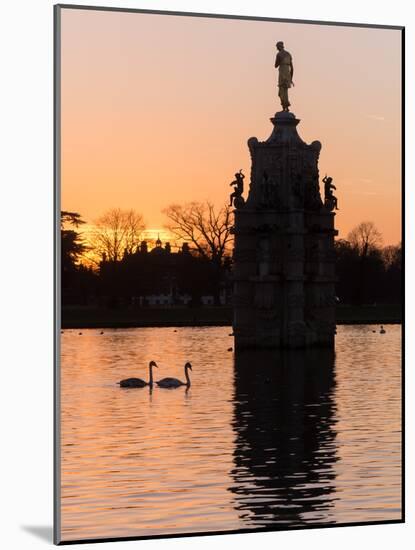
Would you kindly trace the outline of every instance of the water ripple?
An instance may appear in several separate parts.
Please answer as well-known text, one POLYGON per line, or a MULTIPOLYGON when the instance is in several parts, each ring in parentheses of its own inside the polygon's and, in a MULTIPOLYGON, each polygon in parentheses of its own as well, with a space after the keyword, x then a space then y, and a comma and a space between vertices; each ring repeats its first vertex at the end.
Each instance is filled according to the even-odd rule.
POLYGON ((96 330, 84 330, 81 339, 76 330, 62 334, 62 499, 61 503, 63 540, 257 528, 400 519, 401 407, 400 326, 389 326, 385 335, 372 332, 372 326, 339 326, 335 353, 323 349, 304 352, 249 352, 234 354, 225 352, 233 343, 228 327, 200 328, 160 328, 106 330, 103 336, 96 330), (115 383, 123 377, 136 376, 147 379, 148 361, 155 360, 160 365, 155 377, 174 376, 183 379, 183 364, 189 360, 193 363, 192 388, 175 390, 121 389, 115 383))

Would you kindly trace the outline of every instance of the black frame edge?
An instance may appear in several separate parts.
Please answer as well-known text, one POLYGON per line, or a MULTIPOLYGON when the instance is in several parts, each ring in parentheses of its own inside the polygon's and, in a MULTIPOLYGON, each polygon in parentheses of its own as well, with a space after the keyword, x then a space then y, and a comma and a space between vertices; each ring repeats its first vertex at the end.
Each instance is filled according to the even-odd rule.
POLYGON ((120 12, 149 14, 158 15, 166 15, 228 19, 249 20, 271 22, 322 25, 355 27, 381 29, 401 30, 406 27, 399 25, 391 25, 347 22, 336 22, 317 20, 294 19, 288 18, 273 18, 266 16, 233 15, 220 13, 190 12, 167 10, 158 10, 109 6, 78 5, 76 4, 56 4, 55 6, 65 9, 73 9, 120 12))
POLYGON ((230 535, 240 534, 253 535, 260 533, 273 533, 293 531, 304 531, 320 529, 345 528, 362 526, 387 525, 401 524, 405 522, 401 519, 395 520, 382 520, 370 522, 361 522, 343 523, 329 524, 289 527, 285 526, 281 527, 268 527, 253 529, 246 529, 223 531, 217 531, 181 533, 155 535, 116 537, 101 538, 95 539, 62 540, 57 545, 64 546, 78 544, 89 544, 113 542, 152 540, 179 538, 183 538, 230 535))
POLYGON ((60 102, 61 94, 61 8, 56 4, 53 8, 53 88, 54 92, 53 103, 53 145, 54 149, 53 170, 53 203, 54 213, 53 217, 54 229, 53 245, 54 263, 54 274, 53 278, 54 290, 54 302, 53 321, 54 325, 53 352, 54 359, 53 378, 54 394, 53 399, 53 424, 54 428, 53 439, 54 466, 53 483, 53 542, 56 546, 61 543, 61 515, 60 511, 61 491, 61 458, 60 435, 60 335, 61 316, 60 285, 61 280, 60 271, 61 266, 60 261, 60 194, 61 142, 60 138, 61 123, 60 118, 61 106, 60 102))
POLYGON ((401 30, 401 150, 401 228, 402 250, 402 298, 401 353, 401 374, 402 378, 401 391, 401 432, 402 436, 401 445, 401 505, 402 521, 406 524, 406 478, 405 474, 406 464, 406 456, 405 458, 406 446, 405 434, 406 422, 405 408, 406 402, 405 396, 406 382, 405 374, 406 366, 405 356, 406 354, 405 337, 406 333, 405 300, 405 286, 406 282, 405 271, 405 257, 406 253, 405 246, 405 224, 406 220, 405 205, 405 180, 406 176, 405 159, 406 136, 405 113, 405 79, 406 75, 405 58, 405 26, 401 30))

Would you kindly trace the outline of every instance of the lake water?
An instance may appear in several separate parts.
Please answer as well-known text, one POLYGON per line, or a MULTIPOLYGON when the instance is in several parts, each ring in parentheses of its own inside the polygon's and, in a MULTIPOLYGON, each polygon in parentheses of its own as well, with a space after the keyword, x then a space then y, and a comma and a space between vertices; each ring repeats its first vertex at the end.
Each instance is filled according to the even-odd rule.
POLYGON ((327 350, 288 352, 246 352, 235 355, 229 327, 111 329, 95 330, 65 330, 62 335, 61 396, 62 501, 61 499, 62 540, 269 528, 284 528, 322 524, 399 520, 401 516, 401 330, 399 325, 386 325, 386 334, 379 334, 379 328, 370 325, 338 326, 335 353, 327 350), (115 382, 130 376, 148 379, 148 361, 156 360, 155 380, 169 375, 184 379, 183 364, 190 360, 193 366, 191 389, 121 389, 115 382))

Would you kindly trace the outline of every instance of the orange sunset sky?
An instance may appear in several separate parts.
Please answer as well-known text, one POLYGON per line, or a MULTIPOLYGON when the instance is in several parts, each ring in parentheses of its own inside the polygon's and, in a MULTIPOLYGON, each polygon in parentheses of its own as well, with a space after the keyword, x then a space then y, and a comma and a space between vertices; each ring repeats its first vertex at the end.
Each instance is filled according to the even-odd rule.
POLYGON ((234 173, 241 168, 249 176, 250 160, 247 141, 252 135, 264 141, 273 130, 269 118, 281 109, 277 94, 277 72, 274 66, 276 40, 282 40, 293 57, 295 87, 290 90, 291 109, 301 121, 297 129, 305 142, 321 141, 320 176, 331 175, 337 188, 340 209, 335 219, 340 238, 346 238, 350 229, 361 221, 374 221, 383 235, 384 244, 397 244, 401 239, 401 34, 398 30, 180 16, 71 9, 62 9, 62 78, 61 82, 62 128, 62 210, 78 211, 89 224, 111 207, 132 208, 143 214, 148 229, 161 229, 166 221, 161 210, 170 204, 209 199, 219 206, 227 202, 234 173))

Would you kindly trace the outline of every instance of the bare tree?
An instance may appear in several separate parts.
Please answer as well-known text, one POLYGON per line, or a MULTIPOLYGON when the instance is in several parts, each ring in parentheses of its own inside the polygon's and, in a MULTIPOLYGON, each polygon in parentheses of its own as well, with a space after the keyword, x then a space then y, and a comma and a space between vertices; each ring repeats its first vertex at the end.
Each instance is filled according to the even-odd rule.
POLYGON ((118 208, 109 210, 94 222, 94 226, 90 233, 91 248, 96 256, 101 260, 105 257, 109 261, 117 262, 123 257, 124 253, 131 253, 135 252, 140 242, 142 233, 145 227, 142 215, 132 210, 123 210, 118 208))
POLYGON ((191 244, 194 248, 202 257, 207 258, 220 265, 223 260, 233 236, 231 233, 231 208, 226 205, 219 209, 215 209, 214 205, 210 201, 204 202, 192 202, 181 205, 173 204, 162 211, 169 220, 165 226, 177 239, 191 244))
POLYGON ((377 249, 381 246, 383 241, 381 233, 378 230, 373 222, 368 221, 362 222, 350 231, 348 235, 348 239, 353 248, 357 249, 361 257, 366 257, 371 252, 377 249))

